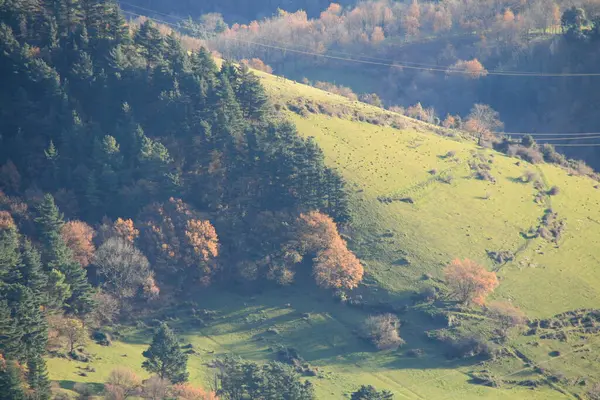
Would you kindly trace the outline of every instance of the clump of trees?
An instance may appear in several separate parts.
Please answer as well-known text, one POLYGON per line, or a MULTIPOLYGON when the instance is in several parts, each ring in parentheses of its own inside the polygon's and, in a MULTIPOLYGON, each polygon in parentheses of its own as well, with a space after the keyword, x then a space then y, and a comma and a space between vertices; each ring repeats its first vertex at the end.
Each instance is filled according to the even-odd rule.
POLYGON ((298 374, 292 366, 276 362, 270 362, 259 366, 257 364, 232 357, 227 357, 216 362, 219 370, 216 378, 218 386, 217 394, 221 399, 234 400, 246 398, 259 399, 293 398, 299 400, 311 400, 315 399, 314 389, 311 383, 307 381, 301 382, 298 374))
POLYGON ((358 259, 347 247, 347 243, 342 239, 332 218, 322 213, 314 211, 306 214, 301 214, 297 221, 298 237, 298 249, 300 254, 311 254, 315 256, 314 261, 313 272, 316 282, 320 287, 340 289, 352 289, 358 286, 364 275, 364 268, 358 259))
POLYGON ((494 272, 489 272, 482 266, 474 261, 467 259, 461 260, 456 258, 444 269, 445 281, 449 290, 449 296, 464 304, 472 304, 483 305, 487 296, 492 293, 499 284, 498 278, 494 272))
POLYGON ((370 385, 363 385, 356 391, 351 394, 351 400, 390 400, 394 398, 393 394, 389 391, 385 390, 379 391, 374 387, 370 385))

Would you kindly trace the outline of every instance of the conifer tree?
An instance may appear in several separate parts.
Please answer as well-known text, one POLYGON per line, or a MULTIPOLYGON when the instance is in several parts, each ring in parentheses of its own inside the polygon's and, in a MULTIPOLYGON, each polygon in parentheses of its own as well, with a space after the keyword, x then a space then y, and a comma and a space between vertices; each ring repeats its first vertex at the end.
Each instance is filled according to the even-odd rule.
POLYGON ((175 335, 166 323, 162 323, 154 335, 151 345, 142 355, 147 359, 143 362, 142 367, 151 373, 156 373, 161 379, 168 379, 173 383, 178 383, 187 381, 188 377, 187 366, 187 355, 181 351, 179 343, 175 335))
POLYGON ((14 360, 5 360, 4 365, 0 365, 0 400, 25 400, 26 398, 23 388, 23 384, 18 366, 14 360))
POLYGON ((28 396, 30 400, 49 400, 51 396, 50 383, 50 379, 49 379, 45 361, 41 356, 30 358, 27 363, 28 370, 27 377, 29 388, 32 392, 28 396))
POLYGON ((24 239, 22 246, 22 264, 20 270, 20 283, 29 288, 38 298, 42 298, 44 289, 45 289, 48 283, 48 278, 43 269, 40 255, 36 248, 31 243, 28 239, 24 239))
POLYGON ((38 300, 35 296, 32 291, 20 284, 0 285, 0 299, 5 300, 13 320, 14 334, 17 338, 15 342, 11 343, 13 353, 8 356, 20 361, 24 361, 43 354, 44 353, 47 340, 47 324, 42 314, 38 300))
POLYGON ((6 300, 0 300, 0 354, 4 356, 4 358, 11 358, 16 354, 19 347, 19 335, 13 319, 11 315, 11 310, 6 300))
POLYGON ((65 276, 65 281, 70 287, 71 295, 66 304, 70 312, 77 314, 84 314, 90 311, 93 304, 92 297, 92 289, 87 280, 86 273, 73 258, 73 256, 63 239, 60 232, 64 223, 63 216, 60 212, 55 204, 54 199, 51 194, 46 194, 42 202, 38 208, 38 216, 35 220, 43 243, 45 248, 44 255, 50 270, 55 269, 61 272, 65 276))
POLYGON ((251 72, 246 64, 242 64, 240 68, 240 82, 237 94, 244 116, 244 117, 256 120, 262 119, 267 111, 268 99, 267 95, 257 76, 251 72))

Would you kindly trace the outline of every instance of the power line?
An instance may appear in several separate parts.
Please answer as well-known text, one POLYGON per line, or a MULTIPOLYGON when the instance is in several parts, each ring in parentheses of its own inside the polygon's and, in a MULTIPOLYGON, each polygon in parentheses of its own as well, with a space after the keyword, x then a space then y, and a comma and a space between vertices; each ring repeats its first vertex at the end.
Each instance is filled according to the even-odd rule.
POLYGON ((570 136, 568 135, 577 136, 585 136, 600 135, 600 132, 583 132, 561 133, 528 133, 508 132, 501 132, 505 135, 528 135, 536 137, 537 136, 570 136))
MULTIPOLYGON (((175 16, 164 13, 158 11, 143 7, 133 4, 122 1, 119 1, 120 4, 122 4, 135 8, 142 10, 147 11, 170 18, 180 20, 185 20, 185 18, 175 16)), ((121 10, 125 12, 127 10, 121 10)))
POLYGON ((569 143, 565 144, 553 144, 554 147, 596 147, 600 146, 600 143, 584 144, 572 144, 569 143))
MULTIPOLYGON (((289 52, 341 61, 351 62, 363 64, 389 67, 391 68, 408 69, 432 72, 452 73, 468 75, 473 75, 473 73, 468 71, 439 67, 423 67, 407 65, 406 63, 394 63, 373 61, 344 57, 336 56, 324 53, 317 53, 310 51, 305 51, 282 46, 278 46, 231 37, 221 36, 220 38, 224 40, 234 41, 247 44, 289 52)), ((599 77, 600 73, 539 73, 512 71, 482 71, 481 75, 505 76, 520 77, 599 77)), ((123 12, 140 17, 145 17, 151 20, 179 28, 176 24, 144 16, 139 14, 124 10, 123 12)))
POLYGON ((593 139, 599 139, 600 137, 600 136, 582 136, 578 137, 570 137, 550 138, 539 138, 536 140, 551 141, 570 140, 574 140, 593 139))

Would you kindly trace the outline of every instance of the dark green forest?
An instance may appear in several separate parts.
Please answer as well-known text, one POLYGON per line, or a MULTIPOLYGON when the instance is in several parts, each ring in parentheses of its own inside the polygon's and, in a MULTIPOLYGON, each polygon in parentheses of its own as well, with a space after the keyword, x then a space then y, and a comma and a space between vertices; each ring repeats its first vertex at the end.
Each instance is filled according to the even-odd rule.
MULTIPOLYGON (((61 328, 74 333, 83 324, 107 324, 114 317, 113 306, 133 309, 160 292, 177 296, 183 289, 211 284, 249 289, 264 286, 264 279, 289 284, 294 274, 278 265, 287 263, 291 247, 284 244, 294 236, 299 214, 319 211, 343 225, 349 219, 344 184, 339 175, 324 166, 322 150, 311 140, 300 139, 293 125, 283 120, 269 102, 259 81, 246 67, 225 63, 219 69, 207 51, 185 52, 176 36, 163 36, 150 21, 131 30, 115 2, 99 0, 70 1, 0 0, 0 201, 0 351, 3 366, 0 381, 0 399, 49 398, 49 383, 44 361, 49 319, 68 318, 61 328)), ((294 263, 301 262, 303 252, 293 251, 294 263)))

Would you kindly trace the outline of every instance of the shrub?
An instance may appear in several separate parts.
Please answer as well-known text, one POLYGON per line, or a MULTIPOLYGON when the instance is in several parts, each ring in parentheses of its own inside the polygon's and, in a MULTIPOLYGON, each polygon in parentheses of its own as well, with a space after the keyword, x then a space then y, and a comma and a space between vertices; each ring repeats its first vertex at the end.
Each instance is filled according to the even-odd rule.
POLYGON ((363 324, 362 329, 362 336, 370 341, 380 350, 396 349, 397 348, 405 343, 403 339, 399 335, 398 330, 400 323, 398 318, 394 315, 389 313, 381 315, 368 317, 363 324))
POLYGON ((508 302, 495 301, 486 306, 486 311, 489 316, 497 321, 503 333, 506 333, 510 328, 524 325, 527 321, 526 315, 520 309, 508 302))
POLYGON ((335 94, 340 95, 349 99, 353 101, 358 101, 358 96, 353 92, 351 88, 343 86, 338 86, 329 82, 325 82, 317 81, 314 86, 319 89, 335 94))
POLYGON ((552 186, 548 192, 548 195, 554 196, 559 194, 560 192, 560 191, 559 187, 555 186, 552 186))
POLYGON ((518 157, 533 164, 542 163, 544 160, 544 156, 537 147, 526 147, 519 145, 509 145, 507 153, 509 156, 518 157))
POLYGON ((490 343, 484 336, 477 334, 468 334, 451 340, 449 341, 450 349, 446 354, 451 358, 462 358, 479 356, 483 356, 489 358, 494 358, 498 352, 498 348, 490 343))
POLYGON ((438 296, 438 291, 436 287, 432 286, 426 286, 421 289, 415 296, 415 300, 423 302, 430 302, 436 300, 438 296))
POLYGON ((521 181, 524 183, 535 182, 539 181, 539 175, 532 171, 528 170, 524 172, 524 173, 521 177, 521 181))
POLYGON ((376 107, 382 108, 383 107, 383 103, 379 97, 376 93, 372 93, 368 94, 364 94, 360 95, 359 99, 363 102, 372 105, 376 107))
POLYGON ((563 166, 567 164, 567 160, 565 156, 561 154, 556 151, 553 145, 546 143, 541 146, 541 151, 546 162, 557 164, 563 166))

